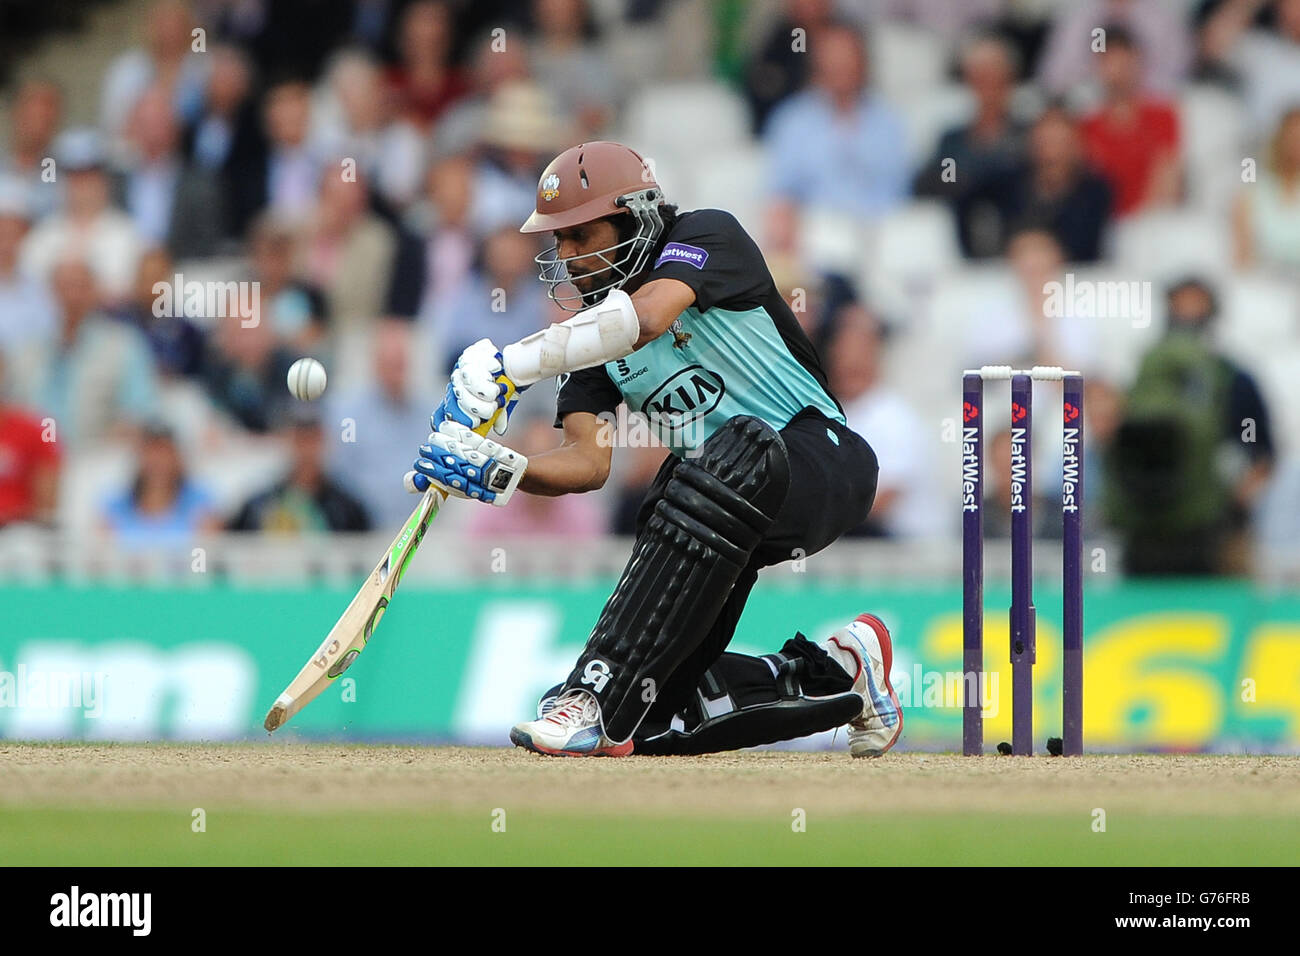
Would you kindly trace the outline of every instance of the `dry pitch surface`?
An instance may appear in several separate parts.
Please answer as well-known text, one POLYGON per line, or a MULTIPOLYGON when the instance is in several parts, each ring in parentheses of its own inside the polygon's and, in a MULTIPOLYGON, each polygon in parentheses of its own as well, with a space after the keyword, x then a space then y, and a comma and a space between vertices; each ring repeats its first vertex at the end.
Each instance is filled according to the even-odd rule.
POLYGON ((878 760, 852 760, 844 753, 751 752, 695 758, 602 760, 553 760, 506 749, 306 745, 36 745, 0 743, 0 860, 22 864, 683 863, 838 863, 878 865, 966 863, 1203 864, 1300 863, 1300 757, 1090 756, 1079 760, 892 754, 878 760))

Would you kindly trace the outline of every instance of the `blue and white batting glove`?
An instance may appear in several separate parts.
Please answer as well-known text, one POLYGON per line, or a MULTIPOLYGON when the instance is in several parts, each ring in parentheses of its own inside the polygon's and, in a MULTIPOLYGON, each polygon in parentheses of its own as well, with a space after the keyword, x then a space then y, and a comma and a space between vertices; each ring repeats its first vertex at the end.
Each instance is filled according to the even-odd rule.
POLYGON ((414 470, 405 474, 404 483, 408 491, 422 493, 435 486, 454 496, 484 501, 502 507, 508 502, 524 473, 528 462, 526 457, 453 421, 444 421, 420 449, 420 457, 414 464, 414 470))
POLYGON ((474 430, 493 418, 499 409, 505 410, 493 423, 492 430, 499 435, 504 435, 508 427, 508 421, 518 401, 517 395, 524 388, 517 388, 507 401, 512 384, 505 376, 502 355, 490 339, 484 338, 465 349, 455 364, 443 401, 431 416, 431 426, 435 432, 444 421, 452 421, 474 430))

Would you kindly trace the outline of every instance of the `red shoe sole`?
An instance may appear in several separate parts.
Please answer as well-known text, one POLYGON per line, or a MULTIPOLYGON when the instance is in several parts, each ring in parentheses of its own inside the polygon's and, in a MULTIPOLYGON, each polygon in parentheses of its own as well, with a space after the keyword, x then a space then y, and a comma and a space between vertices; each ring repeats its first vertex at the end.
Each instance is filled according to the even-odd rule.
POLYGON ((890 676, 892 671, 892 639, 886 625, 875 615, 868 613, 862 613, 854 620, 867 624, 876 635, 881 648, 883 668, 885 673, 884 684, 898 716, 898 724, 894 734, 880 753, 883 754, 892 748, 901 734, 903 726, 903 709, 893 688, 890 676))
POLYGON ((610 749, 595 753, 581 753, 557 750, 540 745, 533 741, 530 735, 519 733, 512 730, 510 736, 511 742, 522 748, 545 756, 578 758, 585 757, 625 757, 633 754, 634 742, 629 740, 610 749))

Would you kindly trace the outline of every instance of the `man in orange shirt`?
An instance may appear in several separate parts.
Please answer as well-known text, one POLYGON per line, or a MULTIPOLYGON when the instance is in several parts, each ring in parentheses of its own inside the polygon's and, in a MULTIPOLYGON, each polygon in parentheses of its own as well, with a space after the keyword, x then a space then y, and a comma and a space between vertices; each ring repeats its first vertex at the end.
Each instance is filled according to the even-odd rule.
POLYGON ((1141 52, 1132 34, 1122 26, 1112 25, 1105 29, 1105 52, 1101 53, 1098 66, 1104 97, 1101 107, 1082 122, 1082 133, 1088 159, 1110 184, 1115 197, 1114 212, 1120 217, 1146 208, 1176 201, 1181 187, 1179 119, 1174 104, 1145 94, 1142 84, 1143 69, 1141 52))

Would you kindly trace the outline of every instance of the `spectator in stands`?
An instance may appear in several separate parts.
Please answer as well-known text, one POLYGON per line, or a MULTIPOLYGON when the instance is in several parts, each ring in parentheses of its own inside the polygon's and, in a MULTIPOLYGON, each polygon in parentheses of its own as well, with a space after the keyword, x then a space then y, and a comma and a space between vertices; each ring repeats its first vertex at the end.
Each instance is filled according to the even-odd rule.
MULTIPOLYGON (((580 541, 597 539, 606 533, 608 524, 601 507, 592 496, 571 494, 552 497, 537 495, 522 495, 512 500, 509 508, 474 508, 467 527, 468 533, 476 537, 496 539, 516 537, 548 536, 580 541)), ((555 448, 555 438, 551 420, 544 418, 532 418, 517 434, 512 427, 511 436, 512 446, 528 457, 555 448)))
POLYGON ((95 275, 86 261, 68 257, 57 262, 51 273, 51 286, 59 313, 59 325, 55 339, 34 343, 16 353, 11 370, 19 386, 18 395, 28 404, 50 415, 57 424, 57 437, 72 446, 131 435, 135 426, 155 412, 158 404, 155 374, 148 345, 137 330, 106 317, 101 310, 95 275))
POLYGON ((324 292, 333 329, 340 331, 363 330, 386 312, 387 297, 393 277, 398 238, 393 228, 370 209, 370 181, 360 170, 346 176, 340 163, 327 163, 319 179, 319 198, 299 249, 299 274, 324 292))
POLYGON ((1059 97, 1075 93, 1095 76, 1093 60, 1098 51, 1096 31, 1108 24, 1123 25, 1145 52, 1142 87, 1154 93, 1171 95, 1177 92, 1191 65, 1192 45, 1189 22, 1177 5, 1145 0, 1077 0, 1073 3, 1057 5, 1057 18, 1052 27, 1039 62, 1039 80, 1050 96, 1059 97))
POLYGON ((1012 116, 1011 103, 1018 72, 1015 49, 1001 37, 986 34, 974 37, 962 50, 961 69, 964 84, 973 96, 976 110, 970 122, 944 132, 931 159, 923 166, 914 183, 915 194, 945 199, 952 205, 964 254, 975 258, 996 255, 996 229, 981 228, 979 198, 993 182, 1004 181, 1025 166, 1027 126, 1012 116))
POLYGON ((1294 274, 1300 269, 1300 105, 1283 115, 1272 138, 1267 160, 1259 171, 1256 182, 1243 185, 1235 203, 1233 219, 1236 261, 1239 267, 1248 268, 1258 265, 1286 270, 1294 274))
MULTIPOLYGON (((1236 452, 1232 465, 1236 475, 1233 483, 1231 520, 1235 528, 1242 530, 1250 513, 1272 474, 1276 459, 1276 447, 1269 410, 1254 376, 1227 356, 1218 353, 1219 360, 1230 376, 1226 406, 1223 410, 1223 441, 1236 452), (1252 425, 1243 438, 1244 422, 1252 425)), ((1209 338, 1219 317, 1218 297, 1214 289, 1204 280, 1192 277, 1176 282, 1169 291, 1167 313, 1170 332, 1182 329, 1209 338)))
POLYGON ((236 47, 221 45, 211 51, 211 71, 205 89, 200 115, 186 131, 186 156, 200 167, 215 173, 226 169, 233 155, 239 151, 241 138, 247 137, 256 126, 255 113, 252 109, 252 70, 243 51, 236 47))
POLYGON ((598 43, 598 33, 588 0, 532 0, 532 43, 530 49, 531 71, 542 88, 572 113, 575 141, 596 139, 613 118, 613 107, 621 96, 618 73, 598 43))
POLYGON ((474 201, 474 163, 467 154, 455 154, 440 159, 431 166, 427 176, 427 200, 419 211, 425 241, 423 293, 418 315, 421 331, 435 343, 435 352, 441 355, 446 353, 445 333, 449 324, 440 321, 468 278, 475 260, 476 240, 469 215, 474 201))
POLYGON ((288 370, 298 355, 278 341, 271 321, 261 321, 245 326, 242 320, 235 318, 221 318, 207 338, 200 368, 200 379, 214 405, 229 415, 241 427, 254 433, 263 434, 276 429, 286 420, 293 399, 286 386, 288 370))
POLYGON ((430 411, 438 399, 420 393, 415 383, 425 378, 411 375, 411 365, 415 358, 412 328, 409 322, 388 319, 377 324, 373 338, 373 379, 360 389, 326 398, 326 420, 331 426, 348 429, 339 441, 331 441, 329 460, 332 472, 341 484, 357 496, 377 527, 400 527, 413 505, 394 485, 391 476, 411 467, 411 436, 428 433, 430 411))
POLYGON ((1106 50, 1096 59, 1103 92, 1102 106, 1083 120, 1081 128, 1086 154, 1091 164, 1109 181, 1114 199, 1114 214, 1119 217, 1152 207, 1177 203, 1181 189, 1180 135, 1178 114, 1174 103, 1145 93, 1143 89, 1142 55, 1133 36, 1124 27, 1112 25, 1106 28, 1106 50))
POLYGON ((402 14, 398 32, 398 63, 389 71, 388 80, 397 95, 397 113, 426 133, 446 111, 469 91, 468 81, 460 69, 453 63, 451 55, 454 25, 450 3, 432 0, 419 0, 408 6, 402 14))
POLYGON ((125 51, 111 63, 104 77, 101 92, 100 124, 116 147, 139 97, 151 86, 162 86, 175 114, 184 122, 192 122, 200 113, 207 76, 208 61, 205 55, 192 49, 193 39, 191 33, 194 23, 188 6, 180 0, 161 0, 150 9, 146 22, 146 46, 125 51))
POLYGON ((372 183, 377 196, 394 208, 403 208, 416 197, 425 165, 425 143, 417 127, 408 120, 392 116, 392 92, 385 87, 378 64, 364 53, 349 49, 337 56, 327 75, 328 110, 315 135, 320 156, 349 156, 372 183))
POLYGON ((15 176, 1 174, 0 179, 0 351, 17 348, 31 341, 48 339, 55 330, 55 308, 45 284, 19 269, 19 252, 31 225, 33 189, 15 176))
POLYGON ((120 302, 129 294, 143 245, 131 219, 110 204, 111 186, 102 143, 97 133, 88 127, 67 130, 56 139, 55 150, 57 176, 65 191, 62 211, 39 222, 27 236, 22 254, 22 268, 40 279, 47 279, 55 263, 70 255, 82 256, 94 271, 98 288, 110 303, 120 302))
POLYGON ((169 426, 159 421, 150 421, 143 426, 137 450, 136 470, 128 488, 109 497, 102 504, 99 517, 101 529, 123 547, 137 549, 189 547, 197 535, 216 532, 222 527, 213 497, 206 489, 188 476, 175 434, 169 426))
POLYGON ((1196 33, 1196 53, 1190 78, 1195 82, 1216 83, 1233 90, 1240 79, 1230 62, 1231 53, 1241 33, 1253 23, 1261 27, 1266 27, 1271 20, 1271 0, 1198 0, 1193 9, 1193 23, 1196 33))
POLYGON ((252 95, 252 69, 243 51, 230 46, 218 46, 211 51, 211 71, 200 116, 185 131, 185 155, 192 164, 220 178, 220 225, 224 238, 236 239, 243 235, 250 210, 240 205, 249 188, 244 181, 265 165, 266 139, 261 126, 257 104, 252 95))
POLYGON ((513 35, 502 48, 490 32, 474 40, 470 47, 472 57, 469 94, 462 98, 441 117, 434 128, 433 137, 441 157, 468 152, 477 145, 486 123, 488 105, 499 90, 508 84, 533 82, 528 42, 524 37, 513 35))
POLYGON ((1274 24, 1271 29, 1252 28, 1262 10, 1270 0, 1225 0, 1207 21, 1203 35, 1203 55, 1208 61, 1225 64, 1239 80, 1245 102, 1249 131, 1255 139, 1262 141, 1276 125, 1286 111, 1300 101, 1300 0, 1271 0, 1274 24))
POLYGON ((370 530, 371 524, 363 506, 353 495, 346 491, 326 472, 324 431, 317 414, 306 405, 295 406, 288 436, 290 465, 286 476, 266 490, 256 494, 243 504, 227 525, 228 530, 282 533, 337 532, 358 532, 370 530))
MULTIPOLYGON (((56 83, 43 79, 31 79, 21 84, 15 93, 12 105, 11 130, 6 151, 0 151, 0 173, 9 172, 31 184, 42 182, 43 164, 53 153, 53 143, 62 124, 63 112, 63 93, 56 83)), ((33 192, 30 202, 32 215, 39 220, 57 208, 57 190, 48 186, 33 192)))
POLYGON ((318 76, 326 59, 339 45, 347 40, 351 29, 357 25, 359 37, 363 37, 373 29, 357 21, 378 6, 393 8, 393 2, 359 4, 350 0, 220 0, 204 3, 205 20, 211 25, 210 34, 247 51, 257 69, 264 75, 279 72, 313 78, 318 76), (371 9, 365 11, 356 8, 363 5, 371 9))
POLYGON ((164 249, 154 248, 145 253, 140 260, 133 296, 116 314, 118 318, 140 331, 148 343, 156 370, 166 379, 195 376, 200 369, 204 345, 203 334, 189 318, 166 311, 159 315, 157 305, 162 287, 174 285, 176 272, 173 261, 164 249))
POLYGON ((248 241, 252 265, 247 279, 258 284, 261 321, 269 322, 275 338, 287 348, 302 353, 319 353, 323 349, 329 329, 329 311, 324 294, 314 285, 300 278, 296 272, 298 233, 291 223, 269 211, 254 220, 248 241))
POLYGON ((166 91, 156 85, 146 90, 138 97, 125 132, 132 151, 132 160, 118 183, 123 207, 131 217, 137 232, 147 246, 164 246, 175 258, 198 258, 214 254, 222 232, 221 198, 219 181, 214 174, 185 160, 180 150, 181 131, 173 116, 166 91))
POLYGON ((1106 499, 1110 515, 1125 538, 1125 569, 1134 574, 1191 574, 1242 573, 1249 553, 1243 539, 1250 518, 1273 473, 1276 455, 1270 412, 1252 375, 1226 356, 1213 343, 1213 332, 1219 310, 1214 288, 1196 276, 1174 283, 1167 295, 1168 324, 1165 335, 1145 354, 1116 432, 1106 499))
POLYGON ((867 53, 862 33, 845 23, 823 27, 810 50, 812 75, 809 86, 780 103, 771 114, 764 140, 770 163, 769 184, 773 198, 769 231, 776 251, 793 249, 799 207, 832 209, 871 220, 896 207, 906 196, 909 178, 905 148, 905 130, 897 113, 867 86, 867 53))
POLYGON ((47 427, 38 414, 17 404, 11 396, 6 375, 5 354, 0 350, 0 528, 10 524, 26 522, 48 524, 54 520, 58 494, 60 447, 56 439, 58 430, 47 427))
POLYGON ((746 66, 744 86, 751 106, 755 133, 762 134, 771 111, 779 102, 805 86, 808 78, 808 53, 810 39, 821 27, 831 25, 833 8, 832 0, 784 0, 780 14, 772 24, 753 57, 746 66), (796 43, 797 31, 802 31, 803 44, 796 43))
POLYGON ((992 234, 1001 237, 996 246, 1002 249, 1012 233, 1028 225, 1045 227, 1056 236, 1070 262, 1095 262, 1101 257, 1104 232, 1111 216, 1112 198, 1109 185, 1086 164, 1075 119, 1061 106, 1051 106, 1042 113, 1030 131, 1027 163, 1011 174, 990 179, 972 196, 973 215, 984 216, 992 234))
POLYGON ((478 265, 439 319, 448 325, 446 340, 449 346, 444 356, 449 364, 467 347, 484 336, 495 342, 512 342, 563 318, 552 303, 541 284, 536 281, 537 267, 534 258, 539 250, 533 237, 521 234, 513 224, 503 226, 486 238, 480 249, 478 265))
POLYGON ((843 406, 848 426, 868 439, 880 462, 880 476, 870 517, 858 533, 891 537, 926 537, 938 534, 942 530, 938 522, 942 515, 940 497, 934 485, 935 468, 928 452, 931 443, 927 428, 903 396, 882 381, 882 367, 885 354, 885 327, 862 305, 855 303, 844 306, 836 320, 837 331, 828 351, 830 387, 843 406))
POLYGON ((473 226, 482 236, 507 223, 518 225, 535 206, 538 177, 559 144, 570 142, 573 135, 564 117, 558 112, 547 91, 533 83, 512 82, 501 86, 488 104, 475 171, 474 202, 470 215, 473 226))
POLYGON ((263 100, 263 117, 268 146, 264 155, 250 157, 248 168, 239 172, 243 178, 238 182, 241 193, 235 200, 237 221, 246 222, 257 212, 268 207, 278 214, 291 218, 306 219, 315 205, 322 165, 309 144, 311 102, 309 85, 299 80, 286 79, 272 86, 263 100))

